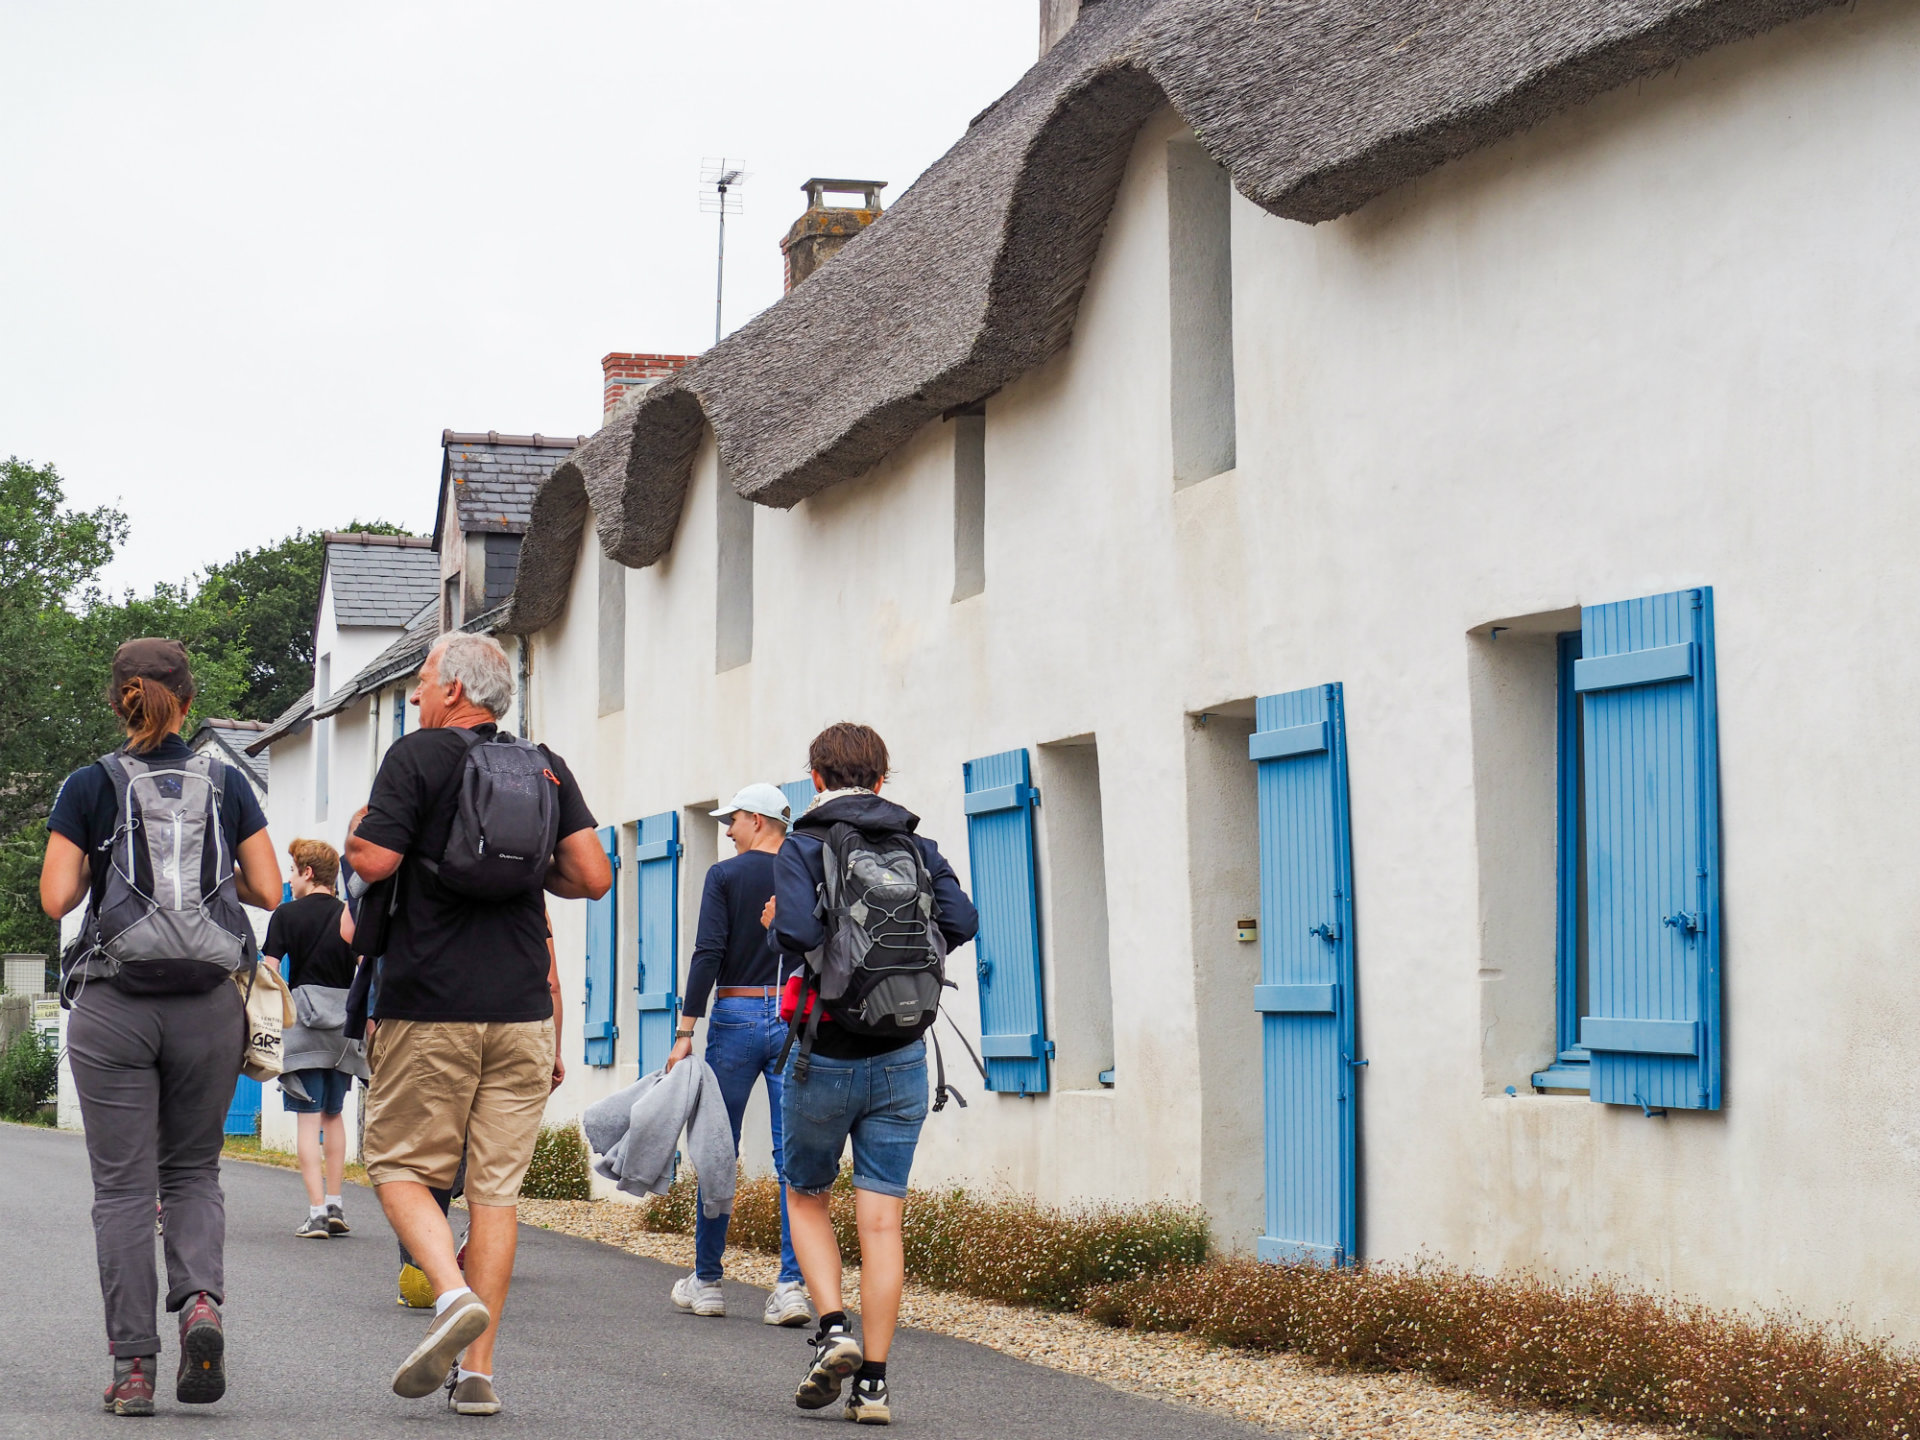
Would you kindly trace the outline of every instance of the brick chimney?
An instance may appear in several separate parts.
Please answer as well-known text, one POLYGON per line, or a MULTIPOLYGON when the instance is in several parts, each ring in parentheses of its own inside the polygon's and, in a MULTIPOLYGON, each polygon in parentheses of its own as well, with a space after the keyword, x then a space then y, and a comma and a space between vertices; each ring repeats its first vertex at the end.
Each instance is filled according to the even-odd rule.
POLYGON ((1039 53, 1044 56, 1067 32, 1075 22, 1083 0, 1039 0, 1039 53))
POLYGON ((614 352, 603 357, 603 420, 629 395, 645 389, 674 374, 695 357, 688 355, 653 354, 614 352))
POLYGON ((808 198, 808 206, 780 244, 786 264, 786 291, 793 290, 838 251, 850 239, 882 214, 879 194, 889 182, 811 178, 802 187, 808 198), (859 206, 837 206, 826 203, 828 194, 842 197, 861 196, 859 206))

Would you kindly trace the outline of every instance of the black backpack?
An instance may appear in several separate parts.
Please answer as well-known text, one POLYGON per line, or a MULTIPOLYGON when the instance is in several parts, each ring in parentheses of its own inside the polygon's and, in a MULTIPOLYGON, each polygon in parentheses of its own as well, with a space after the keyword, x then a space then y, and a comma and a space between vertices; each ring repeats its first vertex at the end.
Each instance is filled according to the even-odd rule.
POLYGON ((826 938, 818 949, 809 953, 787 1043, 802 1042, 795 1077, 804 1081, 821 1014, 851 1034, 874 1036, 919 1032, 938 1015, 947 945, 936 921, 931 876, 912 836, 902 831, 869 832, 838 822, 823 836, 820 912, 826 921, 826 938))
POLYGON ((444 850, 437 861, 421 856, 420 863, 453 892, 483 900, 501 900, 542 888, 558 841, 560 783, 543 748, 501 729, 489 738, 468 731, 465 759, 456 774, 457 809, 444 850))

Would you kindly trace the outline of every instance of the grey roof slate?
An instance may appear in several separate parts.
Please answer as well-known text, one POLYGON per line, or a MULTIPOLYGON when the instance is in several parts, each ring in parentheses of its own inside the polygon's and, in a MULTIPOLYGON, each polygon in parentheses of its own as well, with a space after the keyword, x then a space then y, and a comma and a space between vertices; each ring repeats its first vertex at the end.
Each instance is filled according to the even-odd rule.
POLYGON ((1169 102, 1250 201, 1281 217, 1312 223, 1333 219, 1440 165, 1607 91, 1841 0, 1172 0, 1086 2, 1074 27, 895 203, 809 280, 680 371, 614 411, 608 424, 560 463, 534 496, 507 631, 536 631, 561 614, 589 512, 605 553, 627 566, 649 566, 671 547, 694 457, 710 424, 730 483, 745 497, 782 508, 868 469, 943 411, 979 401, 1064 348, 1136 133, 1149 114, 1169 102))
POLYGON ((336 623, 343 627, 405 627, 422 605, 438 596, 440 558, 425 538, 327 534, 323 585, 330 586, 336 623))
POLYGON ((443 431, 443 472, 433 545, 437 550, 443 541, 447 495, 450 486, 458 509, 460 526, 464 533, 523 534, 529 523, 533 496, 538 486, 561 459, 587 437, 512 436, 495 432, 469 434, 443 431))
POLYGON ((416 672, 439 635, 440 606, 437 595, 410 618, 403 633, 355 675, 315 709, 313 718, 322 719, 338 714, 356 700, 374 692, 394 679, 416 672))
POLYGON ((310 689, 271 722, 254 738, 248 741, 243 747, 249 756, 263 756, 275 741, 306 729, 312 722, 313 697, 310 689))
POLYGON ((271 727, 265 722, 236 720, 223 718, 209 718, 200 723, 188 743, 197 751, 210 746, 218 750, 222 758, 251 775, 263 793, 268 789, 269 763, 266 753, 255 755, 246 747, 271 727))

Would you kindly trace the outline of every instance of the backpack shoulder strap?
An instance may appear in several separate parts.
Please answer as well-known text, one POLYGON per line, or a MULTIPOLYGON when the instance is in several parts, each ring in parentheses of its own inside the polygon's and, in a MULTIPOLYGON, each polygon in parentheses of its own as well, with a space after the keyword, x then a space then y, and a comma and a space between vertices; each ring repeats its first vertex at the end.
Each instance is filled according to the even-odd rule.
MULTIPOLYGON (((448 782, 436 800, 436 810, 449 804, 457 803, 464 781, 468 761, 476 747, 488 739, 472 729, 462 729, 463 748, 455 762, 448 782)), ((422 854, 413 854, 412 858, 436 875, 440 872, 437 859, 422 854)))

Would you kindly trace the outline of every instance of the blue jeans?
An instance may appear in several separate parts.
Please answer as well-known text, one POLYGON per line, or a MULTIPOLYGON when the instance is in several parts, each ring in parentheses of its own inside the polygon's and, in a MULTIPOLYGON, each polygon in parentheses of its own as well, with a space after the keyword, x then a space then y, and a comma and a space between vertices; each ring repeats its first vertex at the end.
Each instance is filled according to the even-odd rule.
MULTIPOLYGON (((779 997, 715 997, 709 1013, 704 1058, 716 1075, 727 1109, 737 1155, 744 1112, 756 1078, 765 1076, 771 1117, 773 1161, 781 1181, 781 1283, 798 1282, 802 1277, 792 1246, 787 1216, 783 1161, 783 1077, 775 1062, 786 1039, 787 1025, 778 1017, 779 997)), ((721 1279, 729 1216, 708 1220, 701 1205, 696 1222, 696 1275, 701 1281, 716 1282, 721 1279)))
MULTIPOLYGON (((853 1187, 899 1198, 906 1197, 910 1169, 929 1106, 925 1039, 916 1039, 905 1046, 867 1059, 840 1059, 814 1053, 804 1082, 788 1074, 785 1092, 785 1177, 802 1194, 826 1193, 835 1180, 848 1138, 852 1139, 853 1187)), ((799 1060, 797 1047, 789 1062, 789 1072, 799 1060)))

